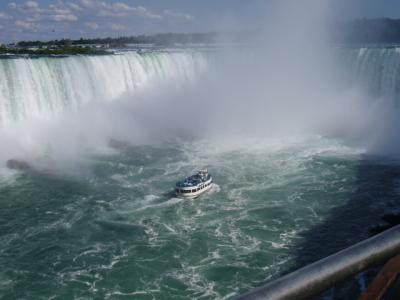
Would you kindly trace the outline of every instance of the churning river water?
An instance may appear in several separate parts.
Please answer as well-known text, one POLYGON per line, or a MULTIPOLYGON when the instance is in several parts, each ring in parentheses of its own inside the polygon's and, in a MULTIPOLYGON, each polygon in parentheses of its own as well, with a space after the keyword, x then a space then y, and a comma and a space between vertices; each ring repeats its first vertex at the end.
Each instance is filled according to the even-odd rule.
MULTIPOLYGON (((174 139, 146 145, 137 145, 116 141, 112 142, 108 153, 83 155, 75 165, 79 171, 73 173, 42 167, 21 171, 7 169, 3 160, 0 170, 0 299, 226 299, 257 286, 266 281, 325 256, 367 237, 369 226, 379 223, 381 215, 398 209, 400 187, 400 169, 395 161, 368 155, 364 149, 347 145, 339 138, 312 136, 300 138, 253 139, 229 142, 210 139, 174 139), (207 167, 214 178, 214 185, 211 191, 194 200, 184 200, 174 197, 174 183, 202 167, 207 167)), ((92 57, 51 59, 8 59, 0 61, 1 90, 0 95, 1 120, 4 128, 8 128, 31 113, 37 118, 58 115, 67 107, 79 107, 79 102, 90 101, 106 83, 114 88, 107 89, 106 98, 117 96, 125 91, 169 75, 165 69, 169 68, 173 78, 190 77, 196 72, 205 68, 206 60, 200 53, 146 54, 127 53, 116 57, 92 57), (67 74, 96 72, 96 78, 84 75, 79 81, 67 74), (105 80, 114 69, 121 80, 113 82, 105 80), (52 78, 62 79, 69 84, 63 85, 52 78)), ((365 68, 369 77, 381 53, 369 53, 376 50, 353 50, 353 61, 359 60, 358 69, 365 68)))

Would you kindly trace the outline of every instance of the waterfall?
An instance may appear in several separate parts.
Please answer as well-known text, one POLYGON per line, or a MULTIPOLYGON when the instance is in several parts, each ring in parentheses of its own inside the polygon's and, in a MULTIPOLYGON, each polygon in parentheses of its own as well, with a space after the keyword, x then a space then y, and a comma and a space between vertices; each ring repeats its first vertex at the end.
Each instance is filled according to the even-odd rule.
POLYGON ((0 59, 0 127, 8 126, 16 122, 31 118, 48 119, 58 115, 67 110, 76 110, 84 104, 89 102, 104 101, 112 101, 127 92, 133 92, 144 86, 157 83, 162 80, 172 80, 178 83, 184 83, 193 79, 198 74, 207 68, 207 61, 204 55, 198 52, 150 52, 142 54, 131 51, 119 54, 100 56, 75 56, 60 58, 49 57, 37 58, 10 58, 0 59))
POLYGON ((345 68, 351 82, 360 86, 371 96, 376 97, 383 97, 395 100, 400 97, 400 48, 392 47, 371 47, 367 48, 342 49, 342 60, 345 64, 345 68))
MULTIPOLYGON (((0 128, 11 126, 17 122, 29 119, 51 119, 66 111, 77 110, 85 104, 90 103, 113 101, 125 93, 132 93, 146 86, 155 87, 162 81, 169 80, 175 84, 185 84, 195 79, 198 74, 210 69, 211 65, 224 66, 224 60, 230 61, 221 54, 213 64, 210 53, 186 50, 188 51, 160 51, 148 52, 140 54, 134 51, 130 51, 117 54, 101 56, 73 56, 60 58, 50 57, 34 58, 30 57, 22 58, 6 58, 0 59, 0 128)), ((400 98, 400 48, 390 47, 371 47, 367 48, 340 48, 339 53, 340 60, 344 65, 343 69, 346 76, 346 82, 352 85, 357 85, 373 97, 381 97, 395 99, 400 98)), ((235 59, 245 61, 253 57, 247 53, 238 52, 242 54, 235 59)))

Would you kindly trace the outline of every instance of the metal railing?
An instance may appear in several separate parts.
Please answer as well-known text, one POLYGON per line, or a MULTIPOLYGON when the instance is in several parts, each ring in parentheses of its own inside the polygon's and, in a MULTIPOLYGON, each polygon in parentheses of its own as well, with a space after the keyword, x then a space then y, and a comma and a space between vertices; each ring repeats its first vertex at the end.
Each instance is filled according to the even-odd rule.
POLYGON ((385 262, 394 256, 400 253, 400 225, 399 225, 380 234, 363 241, 330 256, 311 264, 296 271, 264 285, 240 296, 235 299, 240 300, 254 300, 258 299, 279 300, 287 300, 291 299, 295 300, 308 299, 311 297, 316 296, 340 282, 353 276, 371 267, 385 262))

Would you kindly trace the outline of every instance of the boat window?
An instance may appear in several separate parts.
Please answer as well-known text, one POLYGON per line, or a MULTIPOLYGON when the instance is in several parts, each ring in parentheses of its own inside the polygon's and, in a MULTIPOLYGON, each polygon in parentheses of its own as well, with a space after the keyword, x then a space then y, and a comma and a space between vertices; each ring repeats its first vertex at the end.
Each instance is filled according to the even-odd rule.
POLYGON ((176 193, 180 193, 180 191, 177 187, 176 189, 176 193))
POLYGON ((197 191, 195 190, 197 189, 195 189, 191 191, 192 193, 197 191))

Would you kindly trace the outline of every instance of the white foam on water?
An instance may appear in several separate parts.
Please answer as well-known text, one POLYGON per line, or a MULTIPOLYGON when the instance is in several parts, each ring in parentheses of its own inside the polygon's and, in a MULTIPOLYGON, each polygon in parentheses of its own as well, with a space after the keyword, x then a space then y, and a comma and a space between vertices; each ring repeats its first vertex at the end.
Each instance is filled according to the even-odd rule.
POLYGON ((138 174, 142 174, 144 169, 144 167, 142 166, 140 166, 137 172, 138 174))
POLYGON ((296 239, 300 238, 299 233, 303 231, 304 229, 303 230, 299 229, 291 229, 284 232, 280 233, 279 238, 280 236, 280 240, 284 243, 283 244, 290 246, 294 241, 296 239))
POLYGON ((73 261, 75 261, 80 258, 82 257, 89 256, 95 256, 99 254, 100 253, 106 252, 109 248, 107 245, 99 243, 97 243, 93 246, 89 248, 91 249, 85 250, 73 258, 73 261))
POLYGON ((126 260, 128 256, 128 251, 127 249, 123 249, 121 254, 117 255, 113 255, 109 264, 101 265, 100 264, 100 269, 104 269, 109 270, 113 268, 116 264, 122 262, 126 260))
POLYGON ((215 183, 213 183, 211 188, 208 192, 208 194, 213 195, 213 194, 218 193, 222 190, 221 189, 219 185, 215 183))
POLYGON ((270 242, 272 247, 275 249, 289 249, 288 245, 284 243, 280 243, 272 242, 272 241, 270 242))
POLYGON ((7 234, 0 236, 0 245, 1 245, 0 249, 0 253, 4 252, 9 245, 14 241, 20 238, 20 235, 15 233, 9 233, 11 234, 7 234))
POLYGON ((211 296, 214 298, 218 298, 218 293, 214 291, 215 286, 215 282, 207 282, 201 275, 197 269, 201 268, 203 266, 189 266, 183 265, 183 270, 179 272, 172 272, 171 275, 180 281, 183 282, 189 286, 189 290, 191 293, 192 297, 197 298, 206 298, 211 296))
POLYGON ((5 167, 0 167, 0 187, 3 186, 8 186, 13 185, 16 181, 17 178, 21 173, 15 170, 11 170, 5 167))
POLYGON ((146 195, 144 199, 145 199, 146 202, 150 202, 160 199, 160 196, 149 194, 150 195, 146 195))
MULTIPOLYGON (((233 255, 239 259, 228 264, 241 268, 249 268, 249 263, 242 258, 266 251, 274 258, 270 265, 261 267, 266 269, 266 276, 272 276, 280 271, 291 258, 288 251, 299 239, 305 223, 309 226, 324 219, 319 214, 319 208, 312 203, 308 205, 304 196, 308 191, 296 188, 306 180, 313 183, 311 188, 324 192, 325 177, 332 179, 336 178, 336 172, 346 171, 346 167, 336 163, 328 170, 317 173, 313 172, 307 173, 311 167, 318 166, 315 157, 335 157, 342 156, 356 159, 360 152, 356 149, 344 147, 336 141, 319 138, 311 145, 306 142, 297 142, 292 145, 280 146, 281 151, 258 146, 254 149, 234 150, 231 146, 228 151, 209 151, 205 156, 201 149, 205 143, 185 143, 185 151, 182 157, 163 166, 161 174, 154 175, 142 182, 141 189, 147 190, 154 185, 186 176, 189 171, 207 165, 214 178, 215 182, 211 191, 195 201, 189 201, 178 198, 170 198, 157 190, 133 200, 120 198, 114 208, 125 216, 141 223, 145 227, 147 243, 156 249, 167 246, 169 239, 178 239, 182 253, 191 247, 193 235, 202 234, 211 237, 207 255, 189 263, 179 251, 173 255, 184 265, 177 273, 168 274, 190 285, 190 295, 202 296, 207 286, 209 292, 205 294, 215 298, 225 297, 216 292, 216 286, 212 286, 202 274, 207 266, 229 263, 224 259, 233 255), (254 219, 252 212, 268 214, 268 208, 285 211, 291 205, 305 216, 294 216, 288 224, 273 215, 261 222, 254 219), (164 208, 173 208, 169 211, 174 217, 167 221, 163 219, 164 208), (279 190, 283 197, 270 199, 269 190, 279 190), (281 190, 293 185, 293 190, 285 194, 281 190), (261 237, 247 232, 254 229, 261 233, 261 237), (242 227, 237 222, 250 223, 249 227, 242 227), (258 198, 253 196, 263 193, 267 196, 258 198), (231 155, 237 155, 240 159, 231 159, 231 155)), ((160 281, 162 277, 157 277, 155 281, 160 281)))
POLYGON ((218 263, 216 262, 223 259, 223 258, 220 253, 220 250, 218 249, 214 250, 216 251, 211 251, 209 254, 209 256, 200 261, 200 264, 208 264, 212 265, 216 263, 218 263))
POLYGON ((11 279, 6 275, 0 272, 0 291, 8 291, 14 288, 14 287, 16 283, 15 281, 11 279))
POLYGON ((150 209, 154 209, 163 208, 175 205, 182 202, 185 199, 177 198, 172 198, 167 201, 151 205, 145 205, 134 210, 134 212, 144 211, 145 210, 150 209))
POLYGON ((130 296, 134 297, 137 296, 141 296, 150 295, 156 292, 161 292, 158 290, 146 290, 144 291, 139 291, 127 292, 115 291, 107 292, 105 296, 105 299, 112 299, 116 296, 121 296, 126 297, 130 296))
POLYGON ((174 234, 178 234, 178 232, 170 226, 164 223, 161 224, 169 231, 174 234))

